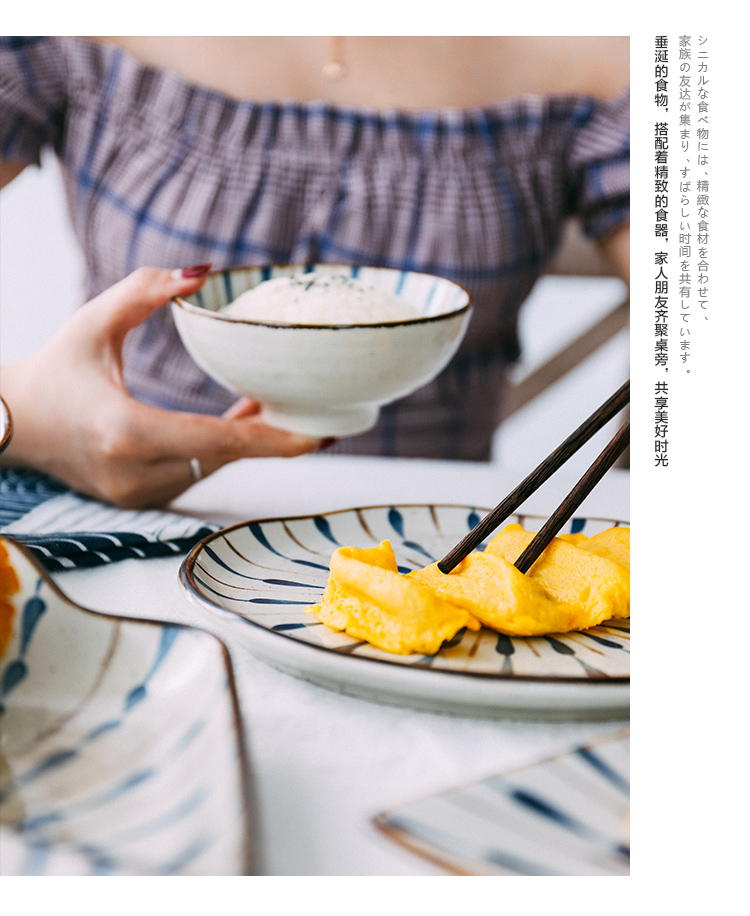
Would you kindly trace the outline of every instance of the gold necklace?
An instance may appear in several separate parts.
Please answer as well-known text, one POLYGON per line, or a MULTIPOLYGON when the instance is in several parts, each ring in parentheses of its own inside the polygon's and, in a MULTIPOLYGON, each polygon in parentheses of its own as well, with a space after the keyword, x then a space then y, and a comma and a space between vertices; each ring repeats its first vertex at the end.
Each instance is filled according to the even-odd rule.
POLYGON ((346 73, 346 67, 343 61, 343 37, 328 37, 329 49, 328 60, 322 69, 322 75, 326 80, 333 81, 341 79, 346 73))

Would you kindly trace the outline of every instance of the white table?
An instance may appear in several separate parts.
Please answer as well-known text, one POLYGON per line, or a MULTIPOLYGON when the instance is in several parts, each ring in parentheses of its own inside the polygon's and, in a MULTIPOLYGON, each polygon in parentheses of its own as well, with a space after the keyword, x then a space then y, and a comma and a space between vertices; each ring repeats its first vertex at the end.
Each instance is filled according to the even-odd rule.
MULTIPOLYGON (((226 624, 189 600, 177 580, 181 558, 121 561, 109 567, 56 574, 55 580, 70 597, 87 607, 117 614, 194 624, 225 639, 232 657, 247 735, 259 806, 260 874, 279 876, 429 876, 445 872, 395 844, 372 826, 372 815, 398 804, 482 778, 507 768, 522 765, 612 730, 623 723, 504 721, 442 715, 379 704, 327 690, 271 668, 231 642, 226 624)), ((236 462, 196 485, 173 504, 176 510, 227 525, 250 519, 303 514, 369 505, 436 502, 492 507, 530 470, 463 463, 314 455, 298 459, 259 459, 236 462)), ((629 473, 613 469, 584 503, 580 514, 629 519, 629 473)), ((575 479, 563 469, 525 504, 526 512, 550 513, 575 479)))

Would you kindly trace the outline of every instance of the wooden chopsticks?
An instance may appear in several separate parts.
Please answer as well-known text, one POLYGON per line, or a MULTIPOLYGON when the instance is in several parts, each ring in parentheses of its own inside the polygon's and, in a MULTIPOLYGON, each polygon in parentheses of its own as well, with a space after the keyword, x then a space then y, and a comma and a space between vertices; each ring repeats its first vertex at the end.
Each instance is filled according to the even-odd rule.
POLYGON ((630 425, 627 421, 620 429, 532 540, 514 564, 522 573, 526 573, 582 502, 625 449, 630 442, 630 425))
MULTIPOLYGON (((630 385, 628 380, 542 462, 458 544, 437 565, 439 570, 446 574, 453 569, 571 457, 585 443, 629 402, 630 385)), ((526 572, 576 509, 629 444, 629 423, 626 423, 618 432, 567 496, 514 564, 521 572, 526 572)))

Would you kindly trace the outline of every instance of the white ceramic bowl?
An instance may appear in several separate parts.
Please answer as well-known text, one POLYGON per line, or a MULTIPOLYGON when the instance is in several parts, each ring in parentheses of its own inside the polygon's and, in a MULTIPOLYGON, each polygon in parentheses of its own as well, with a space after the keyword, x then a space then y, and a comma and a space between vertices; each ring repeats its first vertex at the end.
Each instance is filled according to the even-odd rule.
POLYGON ((380 406, 402 397, 431 381, 447 365, 463 338, 471 312, 470 296, 463 288, 448 280, 425 274, 390 269, 333 265, 289 265, 234 269, 210 274, 202 289, 192 297, 175 297, 172 307, 176 327, 190 355, 206 373, 229 389, 262 402, 264 419, 269 425, 310 436, 341 436, 361 433, 376 424, 380 406), (373 324, 316 326, 262 322, 230 317, 220 311, 242 293, 273 277, 293 275, 302 271, 347 276, 396 295, 417 307, 422 317, 413 320, 373 324))

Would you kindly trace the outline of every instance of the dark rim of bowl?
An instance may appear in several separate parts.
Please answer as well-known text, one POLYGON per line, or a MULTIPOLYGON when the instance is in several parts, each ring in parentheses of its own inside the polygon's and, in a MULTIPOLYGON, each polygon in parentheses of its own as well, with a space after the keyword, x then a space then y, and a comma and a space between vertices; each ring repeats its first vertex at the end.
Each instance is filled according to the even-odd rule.
POLYGON ((0 396, 0 453, 6 448, 12 439, 13 427, 12 416, 4 399, 0 396))
MULTIPOLYGON (((431 277, 437 280, 448 282, 464 292, 468 298, 466 304, 458 309, 436 315, 403 320, 362 324, 332 324, 318 325, 263 321, 234 317, 188 302, 184 296, 173 296, 172 303, 185 310, 225 322, 281 329, 295 329, 320 330, 389 327, 431 323, 458 316, 470 310, 473 305, 471 294, 461 285, 450 279, 421 271, 402 271, 397 268, 382 267, 375 265, 354 265, 326 263, 318 266, 329 268, 340 268, 349 270, 354 266, 369 269, 408 273, 431 277)), ((309 272, 307 268, 319 265, 294 264, 261 264, 212 271, 206 275, 206 279, 223 274, 263 270, 265 268, 286 268, 309 272)))

